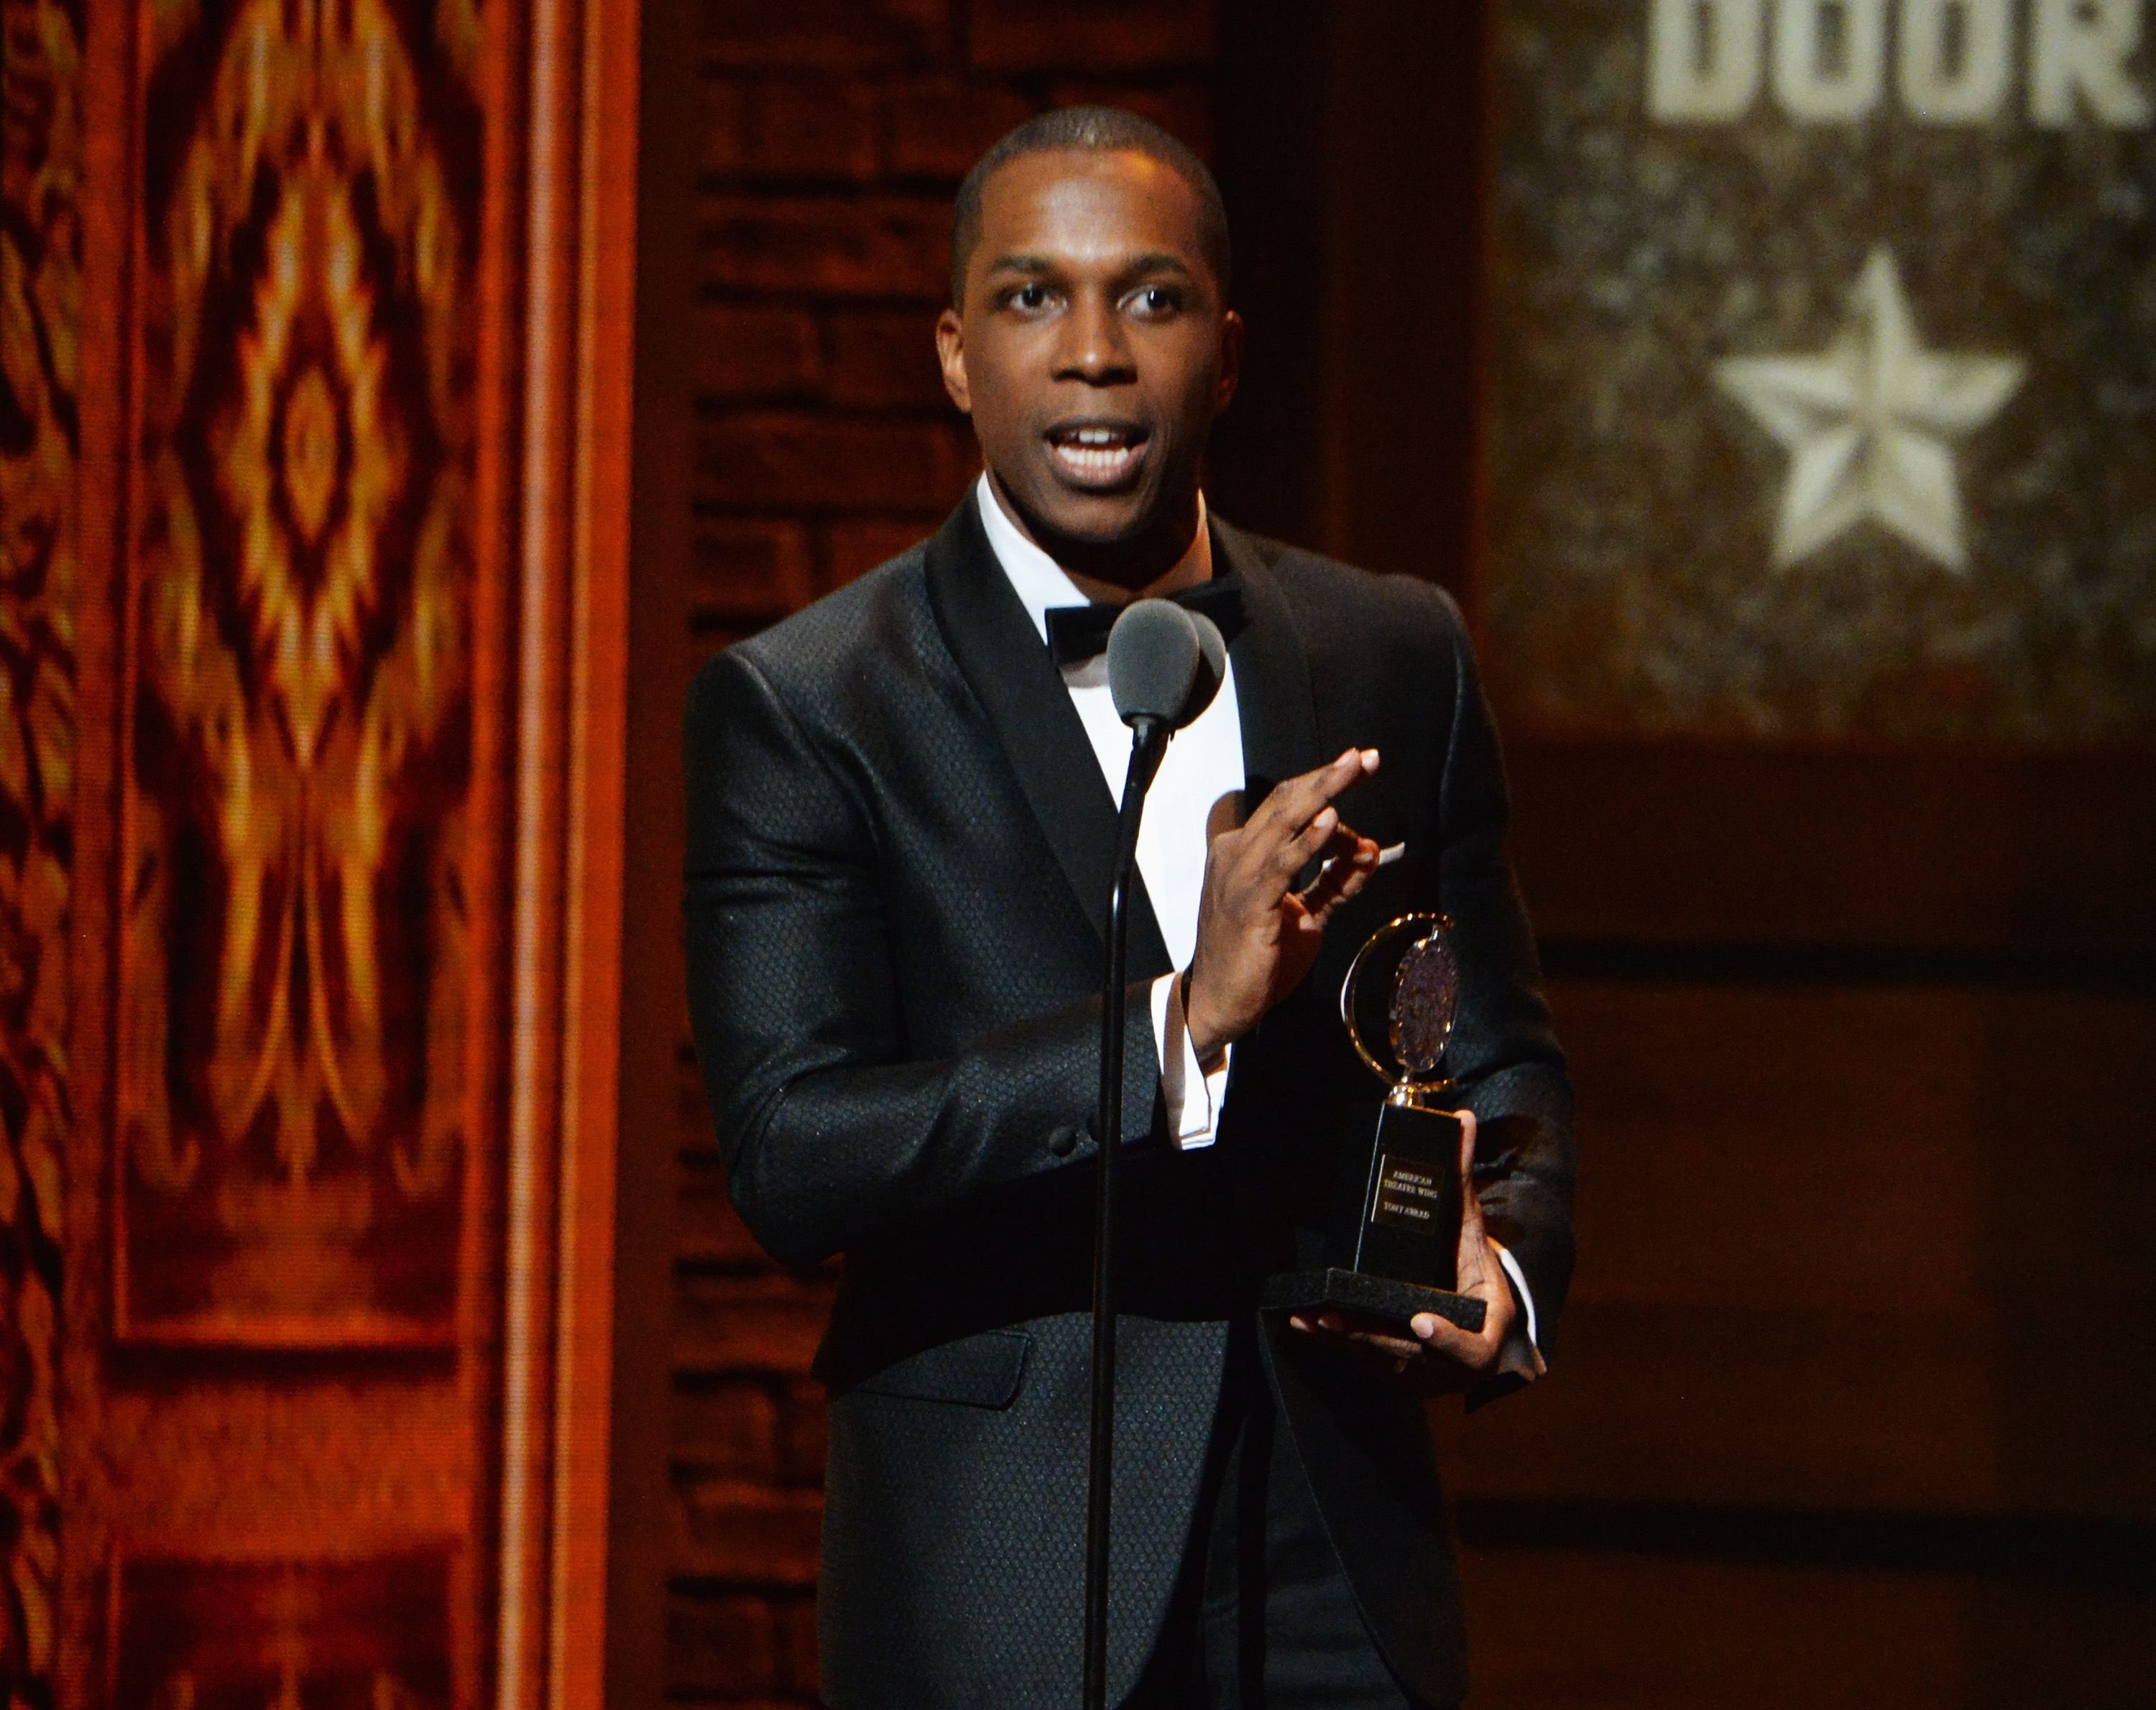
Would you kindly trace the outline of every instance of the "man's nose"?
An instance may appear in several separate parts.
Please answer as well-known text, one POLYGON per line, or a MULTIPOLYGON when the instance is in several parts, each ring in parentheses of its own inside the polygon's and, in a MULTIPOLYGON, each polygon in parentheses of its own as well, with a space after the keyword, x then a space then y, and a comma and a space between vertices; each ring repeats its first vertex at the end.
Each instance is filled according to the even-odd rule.
POLYGON ((1122 322, 1111 303, 1089 294, 1081 295, 1063 324, 1064 335, 1055 351, 1055 378, 1076 379, 1096 386, 1125 383, 1135 379, 1135 364, 1122 322))

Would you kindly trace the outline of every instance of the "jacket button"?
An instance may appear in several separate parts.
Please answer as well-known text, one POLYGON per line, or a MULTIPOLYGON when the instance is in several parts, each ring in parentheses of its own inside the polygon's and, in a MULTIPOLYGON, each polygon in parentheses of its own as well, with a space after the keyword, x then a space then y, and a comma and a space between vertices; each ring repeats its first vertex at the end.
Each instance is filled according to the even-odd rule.
POLYGON ((1076 1150, 1079 1139, 1079 1131, 1074 1127, 1060 1127, 1051 1131, 1049 1139, 1050 1149, 1058 1158, 1068 1158, 1076 1150))

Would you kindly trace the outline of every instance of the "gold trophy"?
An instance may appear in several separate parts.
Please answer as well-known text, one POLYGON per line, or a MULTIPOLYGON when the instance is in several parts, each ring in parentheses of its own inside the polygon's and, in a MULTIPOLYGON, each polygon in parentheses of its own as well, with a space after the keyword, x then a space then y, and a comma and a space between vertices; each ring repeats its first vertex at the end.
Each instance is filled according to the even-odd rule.
POLYGON ((1459 1005, 1460 971, 1446 916, 1419 912, 1395 919, 1369 938, 1352 962, 1340 993, 1342 1020, 1361 1058, 1389 1088, 1367 1142, 1351 1142, 1342 1167, 1351 1174, 1327 1239, 1325 1267, 1270 1277, 1260 1292, 1263 1308, 1302 1312, 1339 1310, 1405 1333, 1414 1315, 1430 1312, 1475 1334, 1484 1325, 1485 1303, 1455 1291, 1463 1186, 1458 1166, 1462 1125, 1455 1112, 1441 1107, 1452 1084, 1442 1065, 1459 1005), (1359 1180, 1360 1198, 1350 1200, 1350 1185, 1359 1180))

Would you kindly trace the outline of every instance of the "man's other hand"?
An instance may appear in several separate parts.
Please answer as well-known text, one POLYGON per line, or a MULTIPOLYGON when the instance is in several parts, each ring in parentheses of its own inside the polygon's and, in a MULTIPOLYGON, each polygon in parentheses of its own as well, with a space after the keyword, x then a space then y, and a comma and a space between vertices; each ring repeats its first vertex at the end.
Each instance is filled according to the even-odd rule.
POLYGON ((1432 1313, 1419 1313, 1411 1320, 1412 1340, 1335 1312, 1292 1315, 1290 1325, 1300 1331, 1338 1343, 1366 1357, 1389 1364, 1412 1391, 1426 1395, 1466 1391, 1494 1375, 1517 1316, 1517 1303, 1494 1242, 1487 1236, 1471 1180, 1477 1122, 1471 1110, 1457 1112, 1462 1131, 1460 1166, 1462 1185, 1462 1217, 1457 1257, 1457 1293, 1483 1300, 1486 1311, 1481 1332, 1471 1334, 1432 1313))
POLYGON ((1378 864, 1378 846, 1343 824, 1332 802, 1348 788, 1375 773, 1380 760, 1376 749, 1350 749, 1328 765, 1278 785, 1246 823, 1210 837, 1203 883, 1195 949, 1184 993, 1185 1016, 1191 1041, 1201 1063, 1246 1033, 1304 978, 1315 961, 1331 912, 1361 888, 1378 864), (1292 889, 1296 876, 1314 860, 1323 863, 1316 878, 1301 892, 1292 889))

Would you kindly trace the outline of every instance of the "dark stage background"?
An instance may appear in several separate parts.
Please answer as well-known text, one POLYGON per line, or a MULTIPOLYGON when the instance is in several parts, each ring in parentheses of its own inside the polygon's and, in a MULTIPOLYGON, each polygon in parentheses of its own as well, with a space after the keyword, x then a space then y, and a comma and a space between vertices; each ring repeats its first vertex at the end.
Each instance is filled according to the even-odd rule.
POLYGON ((0 1676, 13 1705, 811 1703, 822 1409, 806 1370, 834 1279, 773 1268, 728 1213, 682 1012, 679 713, 696 664, 927 533, 977 467, 932 361, 951 195, 981 149, 1045 105, 1106 100, 1152 115, 1216 162, 1234 218, 1250 368, 1208 481, 1224 515, 1455 591, 1473 621, 1509 746, 1519 865, 1579 1094, 1581 1266, 1550 1380, 1469 1421, 1437 1412, 1458 1509, 1478 1703, 1496 1707, 2138 1705, 2156 1672, 2156 135, 2144 0, 1072 0, 353 1, 6 0, 0 304, 0 1676))

